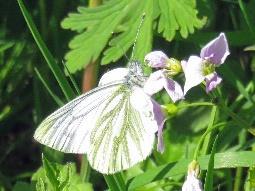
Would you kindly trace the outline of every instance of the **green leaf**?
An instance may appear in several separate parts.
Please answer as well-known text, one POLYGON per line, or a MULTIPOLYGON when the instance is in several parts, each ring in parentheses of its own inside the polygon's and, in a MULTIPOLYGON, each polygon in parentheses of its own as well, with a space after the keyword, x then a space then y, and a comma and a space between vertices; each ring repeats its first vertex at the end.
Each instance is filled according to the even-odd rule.
POLYGON ((87 29, 78 35, 71 41, 69 45, 72 50, 66 54, 67 66, 71 73, 83 68, 85 66, 90 62, 92 62, 96 60, 106 45, 110 37, 118 24, 123 18, 124 15, 120 12, 127 12, 125 8, 127 4, 127 0, 112 0, 103 5, 99 7, 93 8, 78 8, 79 14, 70 14, 62 23, 62 28, 74 29, 79 31, 86 28, 87 29), (77 20, 80 21, 86 21, 84 22, 78 22, 79 24, 84 26, 84 28, 77 27, 77 20), (86 22, 88 20, 90 21, 89 26, 86 22))
POLYGON ((12 47, 15 43, 11 41, 9 42, 0 42, 0 53, 3 52, 8 49, 12 47))
POLYGON ((45 184, 42 178, 39 178, 36 184, 36 191, 46 191, 45 184))
POLYGON ((56 165, 56 164, 51 162, 47 160, 45 156, 42 156, 43 166, 46 175, 51 184, 54 189, 54 190, 58 190, 57 189, 60 183, 58 179, 59 170, 56 165))
POLYGON ((70 191, 68 190, 77 191, 81 191, 85 190, 88 191, 92 191, 93 189, 91 184, 87 182, 86 183, 82 181, 80 176, 76 173, 76 167, 74 163, 69 163, 65 165, 63 165, 61 166, 60 171, 58 178, 58 179, 60 182, 59 186, 59 190, 64 191, 70 191))
POLYGON ((196 7, 194 1, 186 0, 164 0, 162 1, 158 1, 161 12, 161 13, 158 26, 158 32, 160 33, 162 32, 165 39, 169 41, 173 40, 175 36, 177 30, 179 30, 181 35, 183 38, 187 38, 188 34, 190 33, 194 33, 194 29, 196 28, 200 29, 205 23, 207 18, 199 19, 197 16, 198 11, 194 8, 196 7))
POLYGON ((119 185, 115 178, 114 179, 114 175, 104 175, 104 178, 110 190, 114 191, 117 190, 121 190, 121 186, 120 188, 119 185))
POLYGON ((158 22, 158 31, 159 33, 163 32, 163 37, 170 41, 175 37, 176 31, 180 31, 181 34, 185 39, 189 33, 193 33, 195 28, 201 28, 205 23, 205 19, 198 19, 195 1, 183 0, 163 0, 159 1, 149 0, 143 0, 139 1, 135 0, 111 0, 105 2, 103 5, 93 8, 78 7, 78 13, 69 14, 67 18, 62 21, 62 28, 74 30, 79 33, 71 41, 69 45, 71 49, 66 55, 67 65, 71 72, 74 72, 85 67, 89 62, 96 61, 109 42, 109 48, 104 51, 104 55, 102 60, 102 64, 109 64, 110 62, 114 62, 123 56, 133 45, 141 20, 141 16, 145 13, 145 19, 138 36, 137 45, 134 51, 134 59, 143 60, 145 54, 151 51, 153 39, 153 26, 158 22), (116 35, 112 36, 112 32, 116 32, 116 35), (159 22, 158 20, 159 15, 160 17, 159 22))
POLYGON ((245 183, 245 191, 254 191, 255 189, 255 168, 253 167, 252 166, 249 170, 247 179, 245 183))
POLYGON ((251 46, 246 47, 245 46, 244 51, 255 51, 255 45, 251 45, 251 46))
POLYGON ((67 99, 68 100, 72 99, 74 97, 74 93, 71 87, 65 77, 63 72, 62 72, 60 68, 55 61, 54 58, 48 49, 36 27, 33 21, 31 16, 27 10, 22 0, 17 0, 20 8, 28 26, 37 44, 47 63, 49 67, 53 73, 63 92, 67 99))
POLYGON ((132 59, 139 60, 143 60, 146 53, 150 51, 152 47, 152 42, 153 36, 152 31, 153 19, 153 15, 156 14, 152 8, 155 1, 149 0, 147 1, 141 1, 138 3, 134 2, 132 5, 133 9, 132 16, 127 16, 131 18, 127 22, 122 25, 126 26, 130 26, 124 29, 121 34, 114 38, 109 42, 110 47, 104 52, 104 56, 102 60, 102 64, 106 64, 117 61, 124 53, 128 51, 130 47, 134 44, 135 38, 137 34, 139 26, 141 24, 141 28, 139 32, 137 41, 136 46, 134 50, 134 58, 130 58, 132 59), (144 22, 142 23, 142 15, 145 13, 144 22))
POLYGON ((51 161, 44 156, 43 155, 42 161, 43 159, 43 167, 39 168, 36 173, 34 173, 31 180, 36 183, 36 186, 37 190, 41 190, 60 191, 82 191, 84 190, 89 191, 93 191, 93 188, 91 184, 87 182, 83 182, 80 176, 76 171, 76 167, 74 163, 68 163, 64 165, 54 162, 51 161))
MULTIPOLYGON (((188 164, 191 160, 186 159, 182 159, 177 162, 173 163, 169 163, 147 171, 143 173, 128 181, 128 190, 134 190, 149 183, 160 180, 166 178, 173 178, 180 175, 184 175, 186 173, 188 164)), ((240 152, 232 152, 216 153, 215 156, 214 165, 214 169, 228 168, 245 167, 251 167, 254 165, 255 157, 255 153, 252 151, 242 151, 240 152)), ((198 161, 202 170, 204 170, 208 168, 208 164, 210 156, 206 155, 198 158, 198 161)))
POLYGON ((126 186, 121 172, 119 173, 118 173, 111 175, 104 175, 104 178, 109 188, 114 191, 115 190, 126 190, 126 186))

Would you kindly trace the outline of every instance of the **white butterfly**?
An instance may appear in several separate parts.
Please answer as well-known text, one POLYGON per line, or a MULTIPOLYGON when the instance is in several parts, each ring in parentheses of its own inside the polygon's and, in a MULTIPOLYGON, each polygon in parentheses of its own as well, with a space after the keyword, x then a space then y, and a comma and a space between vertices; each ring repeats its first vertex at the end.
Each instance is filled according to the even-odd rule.
POLYGON ((105 174, 112 174, 130 167, 145 159, 152 152, 155 137, 155 133, 158 129, 158 125, 153 112, 155 106, 150 97, 144 93, 143 88, 146 79, 138 62, 132 62, 128 68, 118 68, 105 73, 100 80, 98 87, 82 95, 71 101, 50 115, 40 124, 35 133, 34 138, 41 143, 57 150, 67 153, 86 153, 91 166, 98 171, 105 174))

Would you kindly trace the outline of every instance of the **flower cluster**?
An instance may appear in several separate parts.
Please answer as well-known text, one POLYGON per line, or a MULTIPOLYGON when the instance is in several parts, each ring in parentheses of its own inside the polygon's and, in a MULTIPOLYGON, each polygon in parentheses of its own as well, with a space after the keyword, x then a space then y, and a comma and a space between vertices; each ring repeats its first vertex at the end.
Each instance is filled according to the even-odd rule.
MULTIPOLYGON (((227 40, 224 33, 220 33, 218 37, 214 39, 207 44, 201 49, 200 56, 192 55, 186 60, 179 61, 173 58, 170 58, 165 54, 161 51, 155 51, 151 52, 145 56, 145 62, 147 62, 150 67, 158 69, 150 75, 146 82, 144 86, 144 92, 151 96, 156 93, 164 89, 166 90, 173 102, 184 99, 184 97, 191 88, 196 86, 201 83, 205 84, 207 94, 208 93, 218 86, 221 82, 222 78, 216 73, 215 68, 223 64, 227 56, 230 54, 227 40), (185 77, 185 81, 184 88, 181 87, 178 82, 174 81, 173 78, 178 74, 182 73, 183 72, 185 77)), ((164 148, 163 144, 162 133, 163 127, 165 120, 164 112, 162 112, 162 108, 156 105, 155 110, 155 118, 159 126, 158 131, 158 151, 163 152, 164 148)))

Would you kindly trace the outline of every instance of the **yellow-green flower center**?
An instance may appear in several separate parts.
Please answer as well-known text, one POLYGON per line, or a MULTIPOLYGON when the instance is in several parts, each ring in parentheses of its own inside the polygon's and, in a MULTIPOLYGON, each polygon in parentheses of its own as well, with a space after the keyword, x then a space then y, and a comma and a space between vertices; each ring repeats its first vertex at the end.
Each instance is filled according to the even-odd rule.
POLYGON ((215 70, 215 65, 207 60, 204 60, 202 64, 203 64, 203 68, 202 71, 204 76, 205 76, 214 72, 215 70))
POLYGON ((165 69, 166 69, 169 76, 174 76, 180 73, 181 71, 182 73, 182 69, 180 61, 174 58, 170 58, 169 60, 168 58, 166 65, 165 69))

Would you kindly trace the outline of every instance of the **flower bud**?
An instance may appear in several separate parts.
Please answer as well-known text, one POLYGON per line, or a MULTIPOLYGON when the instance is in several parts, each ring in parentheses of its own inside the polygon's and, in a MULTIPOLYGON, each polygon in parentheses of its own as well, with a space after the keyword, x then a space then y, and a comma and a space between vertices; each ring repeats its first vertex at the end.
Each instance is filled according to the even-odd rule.
POLYGON ((167 55, 165 54, 161 51, 154 51, 152 52, 151 52, 146 55, 144 60, 147 62, 150 67, 155 68, 164 68, 166 66, 168 59, 167 55))
POLYGON ((200 169, 199 165, 197 161, 193 160, 189 165, 188 170, 188 174, 184 183, 182 187, 182 191, 203 191, 202 184, 200 180, 198 178, 200 169))

